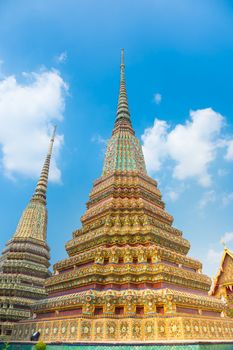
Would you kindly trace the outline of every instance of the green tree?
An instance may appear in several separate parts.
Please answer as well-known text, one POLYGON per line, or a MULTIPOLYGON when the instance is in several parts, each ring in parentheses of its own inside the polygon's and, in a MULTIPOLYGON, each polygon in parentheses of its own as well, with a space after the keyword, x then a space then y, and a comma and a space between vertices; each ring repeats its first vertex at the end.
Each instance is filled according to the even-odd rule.
POLYGON ((46 344, 44 342, 40 341, 36 343, 35 346, 35 350, 46 350, 46 344))
POLYGON ((2 350, 8 350, 8 349, 10 346, 9 342, 8 342, 6 337, 5 336, 1 336, 0 339, 0 341, 4 343, 4 346, 2 350))

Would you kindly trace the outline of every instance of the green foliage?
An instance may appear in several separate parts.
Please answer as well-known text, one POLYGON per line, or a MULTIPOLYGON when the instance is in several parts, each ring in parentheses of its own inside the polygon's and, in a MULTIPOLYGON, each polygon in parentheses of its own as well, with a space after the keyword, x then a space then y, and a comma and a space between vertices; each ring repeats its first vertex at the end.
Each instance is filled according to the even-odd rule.
POLYGON ((7 350, 10 346, 10 345, 7 341, 6 343, 5 341, 3 350, 7 350))
POLYGON ((8 342, 6 337, 4 336, 3 335, 0 339, 0 342, 1 340, 4 344, 4 346, 2 350, 9 350, 7 349, 11 346, 10 345, 8 342))
POLYGON ((35 350, 46 350, 46 344, 44 342, 40 341, 39 342, 35 344, 35 350))
POLYGON ((233 309, 229 309, 229 313, 228 311, 229 316, 233 318, 233 309))

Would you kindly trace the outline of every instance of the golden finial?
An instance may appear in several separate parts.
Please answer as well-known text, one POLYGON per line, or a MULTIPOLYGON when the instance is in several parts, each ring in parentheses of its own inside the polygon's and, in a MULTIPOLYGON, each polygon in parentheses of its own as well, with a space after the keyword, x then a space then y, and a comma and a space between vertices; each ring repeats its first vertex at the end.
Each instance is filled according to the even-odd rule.
POLYGON ((221 239, 221 241, 220 241, 226 251, 227 248, 225 240, 221 239))

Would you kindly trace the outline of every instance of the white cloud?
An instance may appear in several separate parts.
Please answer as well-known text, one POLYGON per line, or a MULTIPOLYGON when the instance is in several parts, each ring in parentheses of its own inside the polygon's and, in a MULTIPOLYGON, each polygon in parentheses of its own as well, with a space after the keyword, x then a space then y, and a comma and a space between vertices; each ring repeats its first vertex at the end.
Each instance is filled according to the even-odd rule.
POLYGON ((168 124, 164 121, 162 121, 155 119, 154 124, 151 128, 147 128, 142 136, 143 146, 142 146, 148 172, 154 172, 160 170, 161 164, 167 154, 167 146, 168 124))
POLYGON ((224 119, 222 115, 209 108, 200 110, 190 111, 190 119, 184 124, 178 124, 170 132, 168 124, 164 121, 155 119, 153 126, 145 130, 142 136, 143 146, 143 150, 147 167, 149 172, 154 172, 159 170, 162 162, 168 157, 176 162, 173 170, 173 177, 180 180, 191 178, 195 178, 201 186, 208 187, 211 183, 211 175, 209 174, 208 167, 216 158, 216 151, 219 146, 218 141, 218 136, 223 125, 224 119))
POLYGON ((55 58, 58 63, 62 63, 66 62, 67 58, 67 52, 65 51, 61 53, 57 56, 55 58))
POLYGON ((226 160, 229 161, 233 161, 233 140, 229 141, 228 140, 227 147, 227 151, 225 157, 226 160))
MULTIPOLYGON (((9 177, 14 178, 18 175, 34 178, 38 178, 47 150, 48 144, 52 129, 52 124, 63 119, 62 113, 63 113, 65 104, 64 99, 64 92, 69 89, 57 71, 43 71, 38 73, 29 73, 23 75, 27 80, 23 83, 18 82, 15 76, 9 76, 0 81, 0 126, 1 167, 5 175, 9 177)), ((60 171, 53 157, 50 174, 50 180, 55 181, 60 181, 60 171)), ((55 156, 60 150, 63 139, 63 135, 57 135, 55 143, 55 156)))
POLYGON ((216 194, 214 190, 210 190, 210 191, 205 192, 202 197, 200 201, 199 202, 199 209, 204 209, 208 204, 213 203, 217 200, 216 194))
POLYGON ((156 93, 155 95, 154 93, 154 102, 158 105, 161 103, 162 99, 162 95, 160 93, 156 93))
POLYGON ((224 242, 226 244, 232 242, 233 242, 233 232, 227 232, 221 237, 220 241, 223 245, 224 242))

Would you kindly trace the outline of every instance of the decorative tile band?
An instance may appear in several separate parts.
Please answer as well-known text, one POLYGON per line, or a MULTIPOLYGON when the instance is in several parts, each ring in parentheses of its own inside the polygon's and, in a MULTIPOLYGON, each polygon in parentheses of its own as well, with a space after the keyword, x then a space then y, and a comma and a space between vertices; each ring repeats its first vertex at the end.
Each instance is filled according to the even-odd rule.
POLYGON ((140 318, 105 318, 99 319, 87 318, 73 318, 49 320, 38 322, 22 322, 15 325, 12 336, 12 340, 19 341, 28 341, 32 333, 39 331, 41 335, 39 339, 46 342, 60 342, 64 343, 81 342, 144 342, 181 340, 218 340, 233 341, 233 320, 227 319, 206 318, 184 317, 166 317, 140 318))
MULTIPOLYGON (((53 345, 51 344, 47 345, 46 350, 76 350, 74 349, 81 350, 133 350, 173 350, 232 350, 232 344, 227 343, 221 344, 216 344, 181 344, 177 345, 173 344, 158 344, 154 345, 142 344, 128 344, 122 345, 104 344, 91 344, 87 345, 81 344, 71 344, 73 345, 59 344, 53 345)), ((10 344, 9 350, 32 350, 33 346, 32 344, 16 343, 12 343, 14 344, 10 344)), ((3 350, 4 345, 0 343, 0 350, 3 350)))

